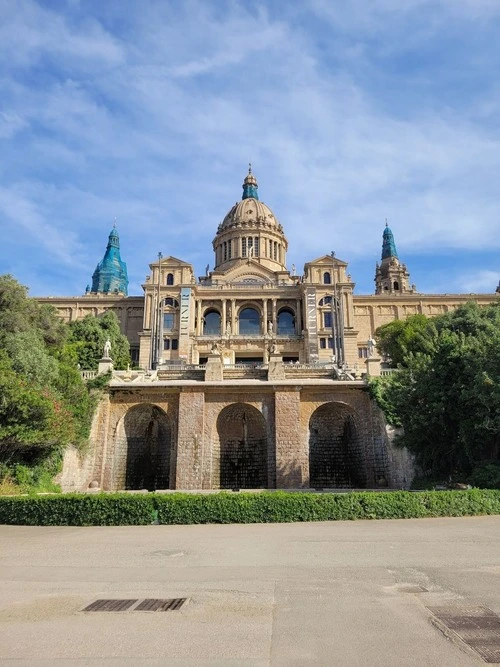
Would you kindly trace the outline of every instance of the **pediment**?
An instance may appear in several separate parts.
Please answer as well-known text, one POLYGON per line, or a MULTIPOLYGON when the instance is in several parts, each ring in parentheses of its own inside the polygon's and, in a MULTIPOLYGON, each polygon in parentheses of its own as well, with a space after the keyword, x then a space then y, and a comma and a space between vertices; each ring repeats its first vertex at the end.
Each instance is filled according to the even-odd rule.
POLYGON ((342 260, 336 257, 332 259, 331 255, 325 255, 306 263, 305 266, 327 266, 331 267, 333 261, 336 266, 347 266, 348 264, 342 260))
MULTIPOLYGON (((184 261, 172 256, 170 256, 161 258, 161 267, 183 266, 187 266, 191 267, 192 265, 184 261)), ((157 266, 160 260, 157 260, 149 266, 157 266)))
POLYGON ((246 261, 236 265, 223 274, 225 282, 239 282, 252 284, 253 283, 257 285, 276 280, 276 274, 271 270, 253 261, 246 261))

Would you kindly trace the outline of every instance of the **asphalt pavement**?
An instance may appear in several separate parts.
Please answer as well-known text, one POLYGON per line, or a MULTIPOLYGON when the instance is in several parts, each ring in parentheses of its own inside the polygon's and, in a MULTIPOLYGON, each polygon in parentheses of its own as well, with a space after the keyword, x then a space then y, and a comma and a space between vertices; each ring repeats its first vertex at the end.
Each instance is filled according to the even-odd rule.
MULTIPOLYGON (((486 664, 480 654, 441 619, 459 613, 462 619, 475 614, 500 614, 500 517, 283 524, 119 527, 28 527, 0 526, 0 665, 71 665, 268 666, 309 665, 383 667, 414 665, 449 667, 486 664), (167 600, 187 598, 180 608, 164 611, 137 610, 143 600, 167 600), (124 611, 82 611, 96 600, 133 600, 124 611)), ((490 654, 495 656, 495 634, 485 620, 479 635, 490 654)), ((169 606, 164 601, 147 606, 169 606)))

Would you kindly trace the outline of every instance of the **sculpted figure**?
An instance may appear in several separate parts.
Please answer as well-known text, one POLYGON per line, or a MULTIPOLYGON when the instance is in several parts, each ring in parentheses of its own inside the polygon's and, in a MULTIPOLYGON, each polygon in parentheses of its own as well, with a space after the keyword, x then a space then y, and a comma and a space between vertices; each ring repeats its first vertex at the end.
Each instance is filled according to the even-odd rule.
POLYGON ((111 346, 111 342, 108 337, 104 345, 103 358, 107 359, 110 358, 111 346))
POLYGON ((375 347, 376 343, 374 339, 370 337, 367 342, 368 354, 369 357, 373 357, 375 352, 375 347))

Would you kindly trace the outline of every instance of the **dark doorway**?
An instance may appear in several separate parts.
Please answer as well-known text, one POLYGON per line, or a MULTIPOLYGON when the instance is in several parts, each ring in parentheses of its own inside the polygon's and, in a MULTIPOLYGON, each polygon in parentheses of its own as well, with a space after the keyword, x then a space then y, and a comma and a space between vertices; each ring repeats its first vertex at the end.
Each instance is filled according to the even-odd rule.
POLYGON ((230 405, 221 411, 217 420, 217 429, 220 445, 220 489, 267 488, 267 448, 266 425, 263 415, 254 407, 243 403, 230 405))
POLYGON ((125 489, 145 489, 152 490, 169 488, 170 480, 171 430, 167 415, 159 407, 149 404, 132 407, 125 416, 124 423, 127 456, 125 489))
POLYGON ((363 448, 358 435, 353 412, 346 404, 332 402, 323 405, 316 410, 311 417, 309 424, 309 450, 310 484, 311 488, 366 488, 366 467, 363 448))

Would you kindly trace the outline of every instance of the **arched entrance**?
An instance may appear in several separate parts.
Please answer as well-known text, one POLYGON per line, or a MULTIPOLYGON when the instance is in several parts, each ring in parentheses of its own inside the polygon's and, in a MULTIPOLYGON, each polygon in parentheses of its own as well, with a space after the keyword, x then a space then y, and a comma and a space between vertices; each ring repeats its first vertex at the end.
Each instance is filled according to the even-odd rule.
POLYGON ((267 488, 267 446, 266 425, 264 417, 255 407, 243 403, 228 406, 221 411, 217 420, 217 430, 220 446, 220 488, 226 489, 243 488, 267 488))
POLYGON ((309 453, 310 487, 315 488, 366 488, 366 465, 363 446, 360 440, 354 412, 350 407, 342 403, 331 402, 323 405, 316 409, 309 420, 309 453))
POLYGON ((126 445, 126 464, 125 489, 168 489, 170 482, 171 430, 167 415, 157 406, 149 404, 135 406, 128 411, 123 420, 123 426, 126 445))

